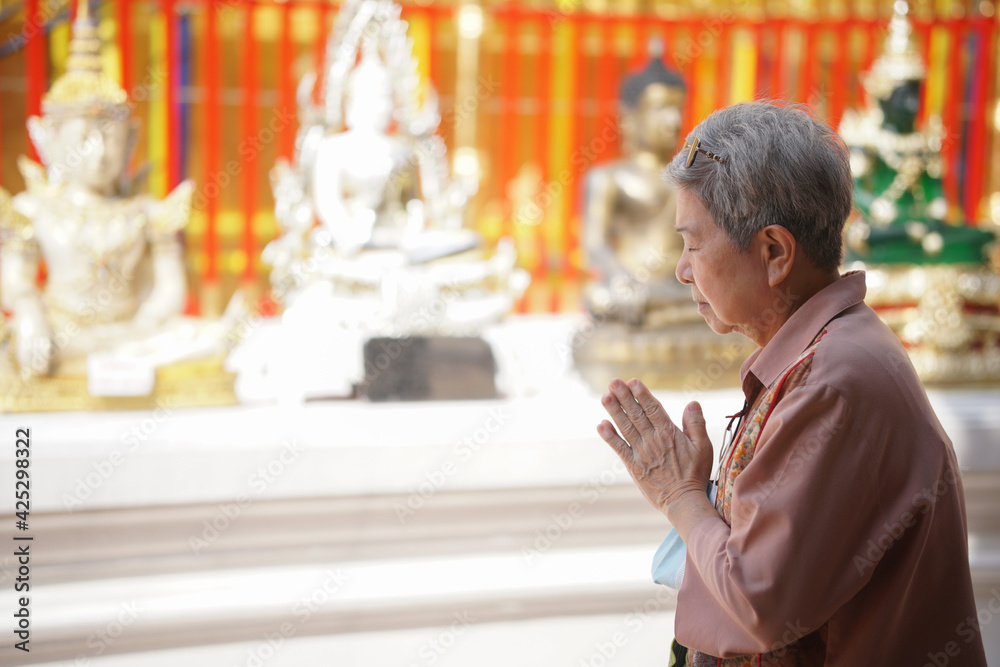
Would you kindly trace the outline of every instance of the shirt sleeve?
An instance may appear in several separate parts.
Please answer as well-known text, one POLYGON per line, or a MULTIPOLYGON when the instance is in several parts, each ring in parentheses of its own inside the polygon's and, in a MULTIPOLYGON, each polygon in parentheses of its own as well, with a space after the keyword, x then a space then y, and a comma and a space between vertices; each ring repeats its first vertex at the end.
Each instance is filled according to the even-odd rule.
POLYGON ((872 568, 857 568, 854 559, 878 528, 879 500, 871 454, 847 402, 832 388, 806 384, 793 389, 776 404, 760 435, 754 456, 733 484, 731 526, 716 518, 703 519, 690 533, 687 546, 686 574, 679 593, 675 630, 679 643, 715 656, 724 657, 773 651, 818 629, 869 580, 872 568))

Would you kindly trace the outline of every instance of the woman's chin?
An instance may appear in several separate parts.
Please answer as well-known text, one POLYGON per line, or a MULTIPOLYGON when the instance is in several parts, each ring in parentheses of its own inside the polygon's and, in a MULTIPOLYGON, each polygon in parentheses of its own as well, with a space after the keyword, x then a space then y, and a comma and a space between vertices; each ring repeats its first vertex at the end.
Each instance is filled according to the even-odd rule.
POLYGON ((723 335, 732 332, 734 328, 733 326, 722 322, 715 314, 716 313, 710 311, 706 312, 703 311, 702 314, 707 324, 715 333, 723 335))

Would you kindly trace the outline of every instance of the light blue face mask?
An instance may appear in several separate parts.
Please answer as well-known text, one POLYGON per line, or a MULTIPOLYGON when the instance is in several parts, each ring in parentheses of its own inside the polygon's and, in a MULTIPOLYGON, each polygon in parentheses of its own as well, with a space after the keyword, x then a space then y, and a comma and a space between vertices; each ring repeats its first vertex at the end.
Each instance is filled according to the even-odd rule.
MULTIPOLYGON (((686 546, 675 529, 671 528, 668 534, 662 542, 654 555, 652 563, 652 577, 655 582, 679 591, 684 576, 686 557, 686 546)), ((713 481, 708 488, 708 496, 714 507, 717 493, 717 486, 713 481)))

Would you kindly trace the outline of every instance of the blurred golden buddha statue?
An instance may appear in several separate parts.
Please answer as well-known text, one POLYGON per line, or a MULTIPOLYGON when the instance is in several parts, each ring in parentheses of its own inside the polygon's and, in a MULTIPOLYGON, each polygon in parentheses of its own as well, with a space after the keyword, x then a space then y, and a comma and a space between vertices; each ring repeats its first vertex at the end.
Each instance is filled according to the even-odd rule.
POLYGON ((707 362, 725 357, 725 371, 710 379, 710 384, 732 381, 736 357, 746 348, 737 337, 721 337, 708 328, 692 300, 690 290, 675 278, 675 270, 684 246, 675 229, 676 191, 662 179, 662 172, 678 149, 686 86, 680 74, 664 67, 662 42, 653 39, 649 45, 650 59, 644 69, 628 77, 620 90, 619 125, 623 158, 588 170, 584 182, 583 241, 591 277, 584 291, 585 308, 596 327, 593 333, 572 346, 578 369, 595 388, 604 387, 613 376, 636 376, 657 386, 695 386, 697 373, 707 362))
POLYGON ((42 116, 28 119, 29 134, 44 164, 40 165, 22 157, 19 164, 27 189, 13 197, 0 188, 0 300, 9 317, 5 325, 14 371, 23 383, 22 399, 37 388, 38 409, 59 409, 55 404, 43 403, 57 393, 68 400, 67 407, 88 407, 85 399, 75 403, 65 385, 47 395, 38 380, 47 376, 86 378, 94 372, 86 366, 91 355, 106 353, 149 369, 181 361, 217 356, 225 350, 223 325, 180 318, 187 295, 180 230, 187 224, 194 184, 186 180, 161 202, 135 193, 136 185, 127 168, 137 132, 125 91, 102 71, 98 31, 88 16, 87 3, 82 3, 73 28, 67 71, 42 99, 42 116), (47 273, 43 288, 37 284, 41 262, 47 273))
POLYGON ((927 74, 908 19, 907 2, 896 0, 882 54, 875 61, 863 81, 869 100, 868 110, 846 112, 839 131, 850 149, 857 213, 848 224, 846 262, 867 270, 868 294, 866 299, 902 339, 921 378, 928 382, 962 382, 1000 379, 1000 277, 988 268, 988 246, 995 241, 995 232, 966 224, 957 211, 950 211, 942 186, 944 166, 941 154, 944 131, 939 118, 931 116, 925 129, 917 126, 921 88, 927 74))
POLYGON ((667 69, 662 63, 662 46, 655 42, 651 45, 652 57, 644 69, 626 80, 621 90, 619 123, 623 158, 610 164, 593 168, 586 174, 584 198, 584 243, 589 267, 594 277, 585 291, 586 308, 593 315, 637 326, 652 328, 681 321, 702 321, 690 298, 690 291, 675 279, 674 270, 682 250, 681 240, 674 230, 676 199, 674 189, 663 181, 662 172, 677 150, 686 87, 679 74, 667 69))

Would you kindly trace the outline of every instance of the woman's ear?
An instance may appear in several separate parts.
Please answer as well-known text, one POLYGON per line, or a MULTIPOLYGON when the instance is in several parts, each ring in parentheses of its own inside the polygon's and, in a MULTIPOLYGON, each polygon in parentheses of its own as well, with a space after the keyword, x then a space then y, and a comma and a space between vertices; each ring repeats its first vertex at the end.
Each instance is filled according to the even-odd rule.
POLYGON ((779 225, 770 225, 761 230, 758 235, 762 256, 767 272, 769 286, 773 288, 783 282, 791 272, 795 257, 797 246, 795 239, 787 229, 779 225))

